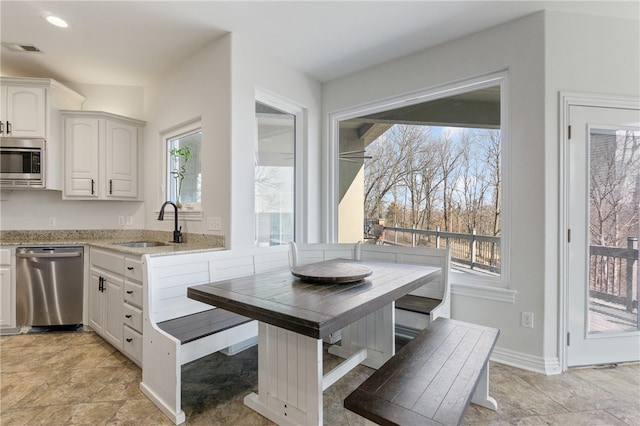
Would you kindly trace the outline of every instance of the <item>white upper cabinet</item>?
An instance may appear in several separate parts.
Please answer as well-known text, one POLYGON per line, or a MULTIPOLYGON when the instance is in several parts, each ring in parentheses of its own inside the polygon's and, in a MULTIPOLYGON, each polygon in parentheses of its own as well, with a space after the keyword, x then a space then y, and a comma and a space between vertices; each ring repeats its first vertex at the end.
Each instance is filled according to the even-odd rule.
POLYGON ((63 199, 139 200, 139 183, 138 178, 141 168, 139 152, 144 122, 103 112, 77 111, 63 111, 65 155, 63 199))
POLYGON ((65 117, 64 123, 64 150, 65 154, 64 163, 64 197, 97 198, 101 196, 98 184, 99 167, 100 121, 93 118, 78 117, 65 117))
POLYGON ((138 187, 138 127, 122 122, 107 120, 106 123, 107 144, 106 145, 106 180, 108 187, 108 191, 107 195, 110 197, 128 197, 135 198, 139 195, 137 191, 138 187))
POLYGON ((0 136, 23 137, 35 137, 46 138, 46 89, 43 87, 34 87, 3 85, 1 89, 2 91, 2 104, 0 108, 2 115, 0 118, 0 136))

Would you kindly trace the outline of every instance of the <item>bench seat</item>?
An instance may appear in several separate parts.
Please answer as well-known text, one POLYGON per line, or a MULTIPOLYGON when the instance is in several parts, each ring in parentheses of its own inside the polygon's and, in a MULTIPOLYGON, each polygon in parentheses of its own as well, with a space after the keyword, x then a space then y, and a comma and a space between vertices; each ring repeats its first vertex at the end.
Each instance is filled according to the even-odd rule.
POLYGON ((402 297, 395 302, 395 308, 408 311, 426 315, 430 315, 432 310, 442 303, 442 299, 437 299, 419 296, 409 294, 402 297))
POLYGON ((209 310, 165 321, 157 323, 158 327, 179 340, 182 345, 213 334, 226 330, 251 321, 251 319, 222 309, 213 308, 209 310))
POLYGON ((373 422, 382 425, 433 425, 438 424, 447 425, 460 424, 470 401, 495 410, 498 406, 488 394, 488 361, 499 335, 498 329, 481 326, 440 317, 406 345, 344 400, 344 407, 373 422))

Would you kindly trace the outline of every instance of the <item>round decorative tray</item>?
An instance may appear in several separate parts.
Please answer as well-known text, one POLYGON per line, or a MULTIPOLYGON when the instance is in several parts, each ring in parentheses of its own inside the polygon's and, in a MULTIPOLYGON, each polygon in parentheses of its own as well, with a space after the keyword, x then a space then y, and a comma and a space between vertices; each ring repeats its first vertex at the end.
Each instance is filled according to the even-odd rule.
POLYGON ((291 272, 295 276, 305 281, 313 283, 326 284, 349 283, 360 281, 372 274, 372 270, 366 266, 356 262, 338 259, 304 265, 292 268, 291 272))

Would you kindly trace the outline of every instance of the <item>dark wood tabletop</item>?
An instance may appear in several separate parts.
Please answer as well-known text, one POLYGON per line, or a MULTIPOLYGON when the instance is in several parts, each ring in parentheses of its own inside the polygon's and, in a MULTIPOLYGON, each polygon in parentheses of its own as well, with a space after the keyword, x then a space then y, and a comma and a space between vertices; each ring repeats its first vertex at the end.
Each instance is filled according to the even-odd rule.
POLYGON ((440 267, 367 261, 336 259, 337 260, 321 262, 330 267, 332 262, 353 262, 369 267, 373 274, 361 281, 349 283, 336 283, 328 284, 308 282, 294 276, 289 269, 285 269, 196 286, 188 288, 187 297, 251 318, 317 339, 322 338, 377 310, 417 288, 439 277, 441 273, 440 267))

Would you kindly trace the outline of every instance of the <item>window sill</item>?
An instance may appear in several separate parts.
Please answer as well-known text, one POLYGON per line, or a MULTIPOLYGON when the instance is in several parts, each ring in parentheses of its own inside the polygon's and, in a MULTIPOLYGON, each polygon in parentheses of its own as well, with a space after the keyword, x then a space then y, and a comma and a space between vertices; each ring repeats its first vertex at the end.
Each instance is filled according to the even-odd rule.
POLYGON ((451 294, 460 295, 479 299, 492 300, 507 303, 515 303, 515 296, 517 292, 504 286, 502 280, 496 276, 487 275, 463 269, 452 268, 450 272, 449 278, 451 286, 451 294))

